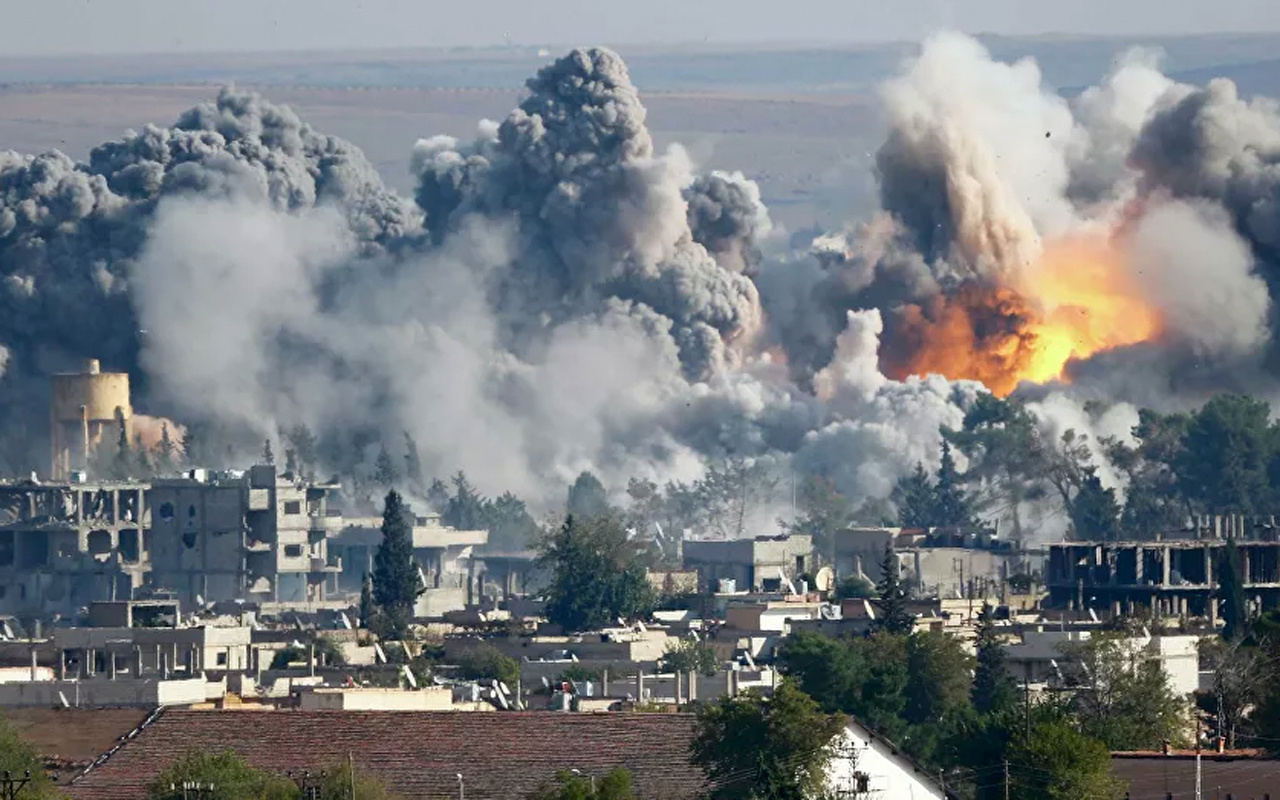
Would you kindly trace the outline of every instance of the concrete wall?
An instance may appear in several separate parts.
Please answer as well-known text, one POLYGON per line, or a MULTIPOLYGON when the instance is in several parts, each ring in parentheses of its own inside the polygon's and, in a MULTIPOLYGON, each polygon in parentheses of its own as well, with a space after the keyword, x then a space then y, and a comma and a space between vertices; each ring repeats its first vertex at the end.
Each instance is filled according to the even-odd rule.
POLYGON ((453 705, 452 690, 448 687, 428 687, 418 690, 378 689, 317 689, 301 692, 300 699, 302 710, 424 711, 431 710, 451 710, 453 705))
POLYGON ((190 705, 206 702, 208 693, 205 680, 196 679, 162 681, 138 680, 48 681, 0 684, 0 707, 61 707, 64 703, 73 707, 126 707, 153 708, 157 706, 190 705))

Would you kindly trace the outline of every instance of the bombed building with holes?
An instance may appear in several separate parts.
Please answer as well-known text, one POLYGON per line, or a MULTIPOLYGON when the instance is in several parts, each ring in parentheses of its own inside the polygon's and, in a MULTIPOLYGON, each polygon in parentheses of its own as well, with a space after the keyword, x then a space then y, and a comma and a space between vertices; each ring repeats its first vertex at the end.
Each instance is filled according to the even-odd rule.
MULTIPOLYGON (((232 599, 272 608, 346 608, 358 594, 379 536, 379 519, 345 517, 331 502, 341 487, 337 484, 303 480, 265 464, 231 472, 191 469, 179 475, 146 480, 100 481, 93 468, 102 446, 131 441, 133 419, 127 374, 102 372, 97 361, 89 361, 80 373, 54 376, 51 409, 51 457, 49 477, 0 482, 0 615, 36 618, 72 617, 93 603, 160 596, 192 607, 232 599)), ((468 563, 474 550, 488 542, 487 531, 457 531, 440 525, 437 517, 418 517, 414 529, 415 553, 423 566, 424 604, 435 610, 462 607, 473 594, 474 569, 468 563)))
POLYGON ((1216 620, 1218 579, 1228 547, 1233 547, 1238 557, 1238 568, 1247 602, 1257 611, 1280 608, 1280 521, 1273 517, 1214 516, 1192 518, 1182 530, 1162 534, 1153 540, 1073 542, 1050 545, 1047 577, 1048 605, 1058 608, 1107 610, 1114 614, 1131 613, 1140 606, 1167 616, 1201 616, 1216 620))

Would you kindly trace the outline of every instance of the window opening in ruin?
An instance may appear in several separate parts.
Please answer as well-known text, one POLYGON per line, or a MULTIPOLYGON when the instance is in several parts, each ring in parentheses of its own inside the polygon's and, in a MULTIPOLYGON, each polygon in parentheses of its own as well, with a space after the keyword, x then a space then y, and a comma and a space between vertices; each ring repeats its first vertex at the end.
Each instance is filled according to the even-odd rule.
POLYGON ((194 519, 196 515, 196 508, 193 504, 189 505, 188 512, 188 519, 194 519))
POLYGON ((215 660, 216 666, 221 666, 226 667, 228 662, 227 655, 226 651, 221 651, 216 654, 216 658, 215 660))
POLYGON ((287 501, 284 505, 285 514, 301 514, 301 505, 300 501, 287 501))
POLYGON ((111 534, 105 530, 94 530, 89 532, 88 537, 88 550, 91 555, 101 555, 109 553, 112 548, 111 534))
POLYGON ((122 559, 128 562, 137 562, 140 557, 140 537, 138 529, 122 529, 119 533, 119 542, 118 549, 121 555, 122 559))
POLYGON ((164 502, 160 507, 159 511, 161 520, 168 522, 173 520, 175 516, 175 509, 172 503, 168 502, 164 502))
POLYGON ((182 542, 187 549, 191 549, 195 546, 197 539, 196 533, 188 531, 182 534, 182 542))
POLYGON ((302 546, 297 544, 285 545, 284 552, 285 556, 291 558, 297 558, 302 556, 302 546))

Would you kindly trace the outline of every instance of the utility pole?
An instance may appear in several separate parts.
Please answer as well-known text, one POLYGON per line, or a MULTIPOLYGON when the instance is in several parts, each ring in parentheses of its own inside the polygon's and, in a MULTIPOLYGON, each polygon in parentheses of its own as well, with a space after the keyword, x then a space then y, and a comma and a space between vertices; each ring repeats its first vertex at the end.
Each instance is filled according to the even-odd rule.
POLYGON ((461 773, 457 773, 456 776, 458 782, 459 792, 459 800, 465 800, 465 796, 463 775, 461 773))
POLYGON ((354 766, 352 753, 349 751, 347 755, 349 781, 350 795, 350 800, 356 800, 355 781, 354 766))
POLYGON ((1 784, 3 800, 15 800, 21 790, 31 780, 31 774, 29 770, 25 771, 21 778, 14 778, 7 769, 3 774, 3 778, 1 784))
POLYGON ((1200 725, 1199 718, 1197 714, 1196 746, 1195 777, 1195 800, 1202 800, 1202 782, 1201 759, 1201 748, 1200 725))
POLYGON ((1007 757, 1003 763, 1003 778, 1004 800, 1009 800, 1010 784, 1009 763, 1007 757))
POLYGON ((1029 679, 1024 676, 1024 718, 1025 732, 1024 730, 1025 741, 1029 742, 1030 736, 1030 704, 1029 679))

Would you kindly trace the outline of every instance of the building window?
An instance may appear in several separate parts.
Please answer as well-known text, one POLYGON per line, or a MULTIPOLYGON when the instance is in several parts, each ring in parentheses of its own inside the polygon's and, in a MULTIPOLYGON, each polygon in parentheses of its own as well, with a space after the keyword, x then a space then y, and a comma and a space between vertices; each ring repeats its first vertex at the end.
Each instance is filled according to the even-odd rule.
POLYGON ((287 501, 284 505, 284 510, 286 514, 296 515, 301 513, 301 501, 287 501))
POLYGON ((196 516, 196 508, 193 504, 189 506, 188 511, 188 515, 189 519, 194 519, 196 516))
POLYGON ((175 510, 173 504, 169 502, 164 502, 159 509, 160 516, 162 520, 168 522, 173 520, 175 516, 175 510))
POLYGON ((215 662, 216 666, 221 666, 225 667, 228 663, 227 654, 225 651, 221 651, 216 654, 215 662))
POLYGON ((302 556, 303 552, 302 546, 297 544, 285 545, 284 552, 285 556, 289 558, 298 558, 302 556))

